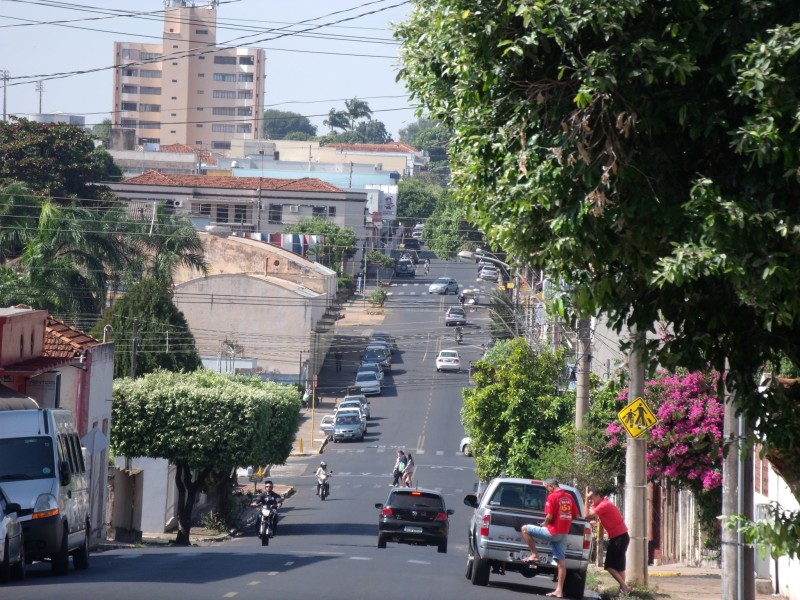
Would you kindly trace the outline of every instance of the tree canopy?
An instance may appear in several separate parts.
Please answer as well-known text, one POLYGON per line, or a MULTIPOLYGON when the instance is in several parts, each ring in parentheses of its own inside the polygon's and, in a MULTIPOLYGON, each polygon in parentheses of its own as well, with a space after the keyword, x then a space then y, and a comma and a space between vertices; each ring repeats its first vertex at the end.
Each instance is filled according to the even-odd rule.
MULTIPOLYGON (((778 415, 794 410, 778 388, 768 397, 756 390, 760 369, 783 355, 800 363, 800 237, 800 117, 797 109, 800 92, 800 28, 796 3, 786 0, 751 3, 686 0, 654 4, 628 0, 519 3, 513 0, 416 0, 410 20, 398 27, 404 65, 400 74, 429 115, 454 131, 450 146, 453 191, 491 241, 525 263, 544 265, 575 290, 574 310, 582 315, 604 312, 618 328, 631 324, 645 332, 661 321, 670 335, 650 349, 663 365, 699 370, 729 362, 728 383, 736 388, 743 409, 775 456, 788 431, 778 415)), ((792 445, 784 447, 795 459, 777 466, 800 498, 800 455, 792 445)))
POLYGON ((254 378, 232 377, 201 370, 190 374, 159 371, 138 379, 119 379, 114 382, 111 445, 117 456, 163 458, 175 463, 179 528, 176 543, 188 545, 192 512, 197 494, 213 470, 229 471, 238 466, 273 464, 283 464, 290 454, 297 429, 301 403, 299 391, 293 386, 284 386, 254 378))
POLYGON ((287 233, 300 233, 324 235, 324 241, 315 246, 314 252, 316 261, 335 270, 340 276, 343 272, 343 265, 345 260, 354 256, 357 251, 356 243, 357 239, 355 231, 351 228, 341 227, 325 219, 317 217, 301 219, 298 223, 286 226, 283 230, 287 233))
POLYGON ((266 109, 263 114, 263 134, 266 139, 278 140, 287 139, 290 134, 301 134, 310 138, 317 135, 317 129, 306 116, 290 111, 282 111, 275 109, 266 109))

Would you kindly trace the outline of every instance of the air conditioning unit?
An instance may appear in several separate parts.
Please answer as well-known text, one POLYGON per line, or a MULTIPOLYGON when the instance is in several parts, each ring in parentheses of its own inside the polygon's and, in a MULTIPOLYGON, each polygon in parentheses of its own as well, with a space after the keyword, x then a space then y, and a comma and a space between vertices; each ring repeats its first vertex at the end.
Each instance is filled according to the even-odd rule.
POLYGON ((290 213, 299 213, 299 208, 301 208, 297 205, 290 205, 289 208, 290 213))
POLYGON ((178 208, 183 207, 184 201, 182 200, 173 200, 171 203, 173 207, 178 208))

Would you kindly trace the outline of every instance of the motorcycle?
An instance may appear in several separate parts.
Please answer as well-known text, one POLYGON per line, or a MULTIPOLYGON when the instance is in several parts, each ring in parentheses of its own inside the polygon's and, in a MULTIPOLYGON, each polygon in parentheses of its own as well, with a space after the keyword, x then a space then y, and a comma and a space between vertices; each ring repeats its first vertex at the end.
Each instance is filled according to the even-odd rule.
POLYGON ((260 507, 258 521, 258 534, 263 547, 269 545, 269 538, 276 536, 277 522, 277 511, 281 504, 279 501, 273 498, 269 498, 266 502, 257 502, 252 505, 260 507))
POLYGON ((318 476, 318 495, 323 502, 329 494, 329 490, 330 488, 328 478, 332 475, 332 471, 330 472, 324 473, 318 476))
POLYGON ((463 335, 460 327, 456 327, 455 334, 455 339, 457 343, 458 344, 462 344, 461 343, 463 339, 463 335))

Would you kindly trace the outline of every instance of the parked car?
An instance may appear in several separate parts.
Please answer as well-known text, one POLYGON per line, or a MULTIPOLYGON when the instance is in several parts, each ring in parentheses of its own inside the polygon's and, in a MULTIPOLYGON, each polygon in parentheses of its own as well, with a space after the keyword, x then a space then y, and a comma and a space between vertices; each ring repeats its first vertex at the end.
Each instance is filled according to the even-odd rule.
POLYGON ((338 412, 335 416, 333 431, 332 436, 334 442, 349 440, 363 440, 366 430, 365 425, 359 411, 352 411, 348 410, 346 411, 338 412))
POLYGON ((357 372, 366 371, 370 371, 375 372, 382 386, 384 385, 384 373, 382 368, 379 363, 369 362, 371 363, 362 363, 359 367, 357 372))
POLYGON ((437 279, 430 285, 428 290, 430 294, 436 293, 441 294, 457 294, 459 290, 459 286, 456 280, 452 278, 443 277, 437 279))
POLYGON ((463 437, 460 443, 460 451, 463 455, 468 456, 472 456, 471 443, 471 437, 463 437))
POLYGON ((380 339, 376 339, 370 341, 367 348, 375 348, 379 347, 385 349, 388 353, 392 354, 392 347, 391 343, 385 340, 380 339))
POLYGON ((0 488, 0 554, 0 582, 6 582, 12 579, 24 579, 26 573, 23 528, 17 516, 21 509, 19 504, 10 502, 0 488))
POLYGON ((478 278, 483 280, 495 282, 499 280, 500 273, 496 266, 487 265, 482 268, 479 273, 478 278))
POLYGON ((467 321, 466 313, 464 309, 460 307, 450 307, 447 311, 445 317, 445 326, 456 325, 466 325, 467 321))
POLYGON ((435 359, 436 369, 437 372, 446 371, 460 371, 460 356, 456 350, 441 350, 435 359))
POLYGON ((358 372, 355 379, 354 386, 358 388, 362 394, 380 394, 381 390, 381 385, 375 373, 367 371, 358 372))
POLYGON ((323 417, 320 423, 320 429, 326 437, 326 438, 330 437, 332 438, 334 427, 335 420, 335 416, 330 414, 323 417))
POLYGON ((384 347, 380 346, 368 346, 362 354, 361 359, 362 363, 377 362, 385 370, 391 369, 391 352, 384 347))
POLYGON ((348 394, 343 398, 342 402, 357 401, 362 404, 363 411, 366 415, 367 420, 371 419, 370 418, 370 405, 368 400, 365 395, 361 394, 348 394))
POLYGON ((420 241, 413 237, 407 237, 403 239, 401 246, 406 249, 420 250, 421 248, 420 241))
POLYGON ((395 276, 404 276, 415 277, 415 266, 413 262, 410 258, 401 258, 396 262, 395 269, 395 276))
POLYGON ((377 547, 382 549, 386 548, 388 541, 404 544, 419 545, 436 545, 440 553, 447 553, 449 526, 449 516, 455 512, 451 509, 447 509, 442 495, 435 491, 422 489, 405 489, 399 488, 392 490, 384 503, 376 503, 375 507, 380 510, 377 547))
POLYGON ((337 405, 336 410, 336 415, 341 411, 349 409, 353 409, 357 410, 362 417, 365 422, 368 420, 368 414, 361 402, 357 400, 353 400, 345 401, 343 400, 337 405))
POLYGON ((382 341, 387 343, 392 353, 396 352, 398 348, 395 339, 387 332, 379 331, 375 331, 372 335, 372 342, 378 341, 382 341))

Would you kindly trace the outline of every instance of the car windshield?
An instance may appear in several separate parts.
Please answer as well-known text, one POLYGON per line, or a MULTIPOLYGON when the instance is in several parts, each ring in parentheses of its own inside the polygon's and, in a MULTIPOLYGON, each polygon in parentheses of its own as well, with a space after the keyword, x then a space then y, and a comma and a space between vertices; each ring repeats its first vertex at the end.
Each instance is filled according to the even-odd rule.
POLYGON ((375 381, 376 379, 374 372, 359 372, 356 377, 356 381, 360 382, 375 381))
POLYGON ((341 409, 351 408, 353 409, 360 410, 361 405, 357 402, 348 402, 346 403, 344 402, 339 405, 340 410, 341 409))
POLYGON ((352 425, 358 423, 357 417, 353 415, 344 415, 337 417, 336 422, 337 425, 352 425))
POLYGON ((372 360, 365 360, 365 362, 378 362, 386 357, 387 352, 384 348, 380 347, 370 347, 365 351, 364 355, 364 359, 374 359, 372 360))
POLYGON ((458 358, 458 356, 457 352, 453 351, 443 351, 439 354, 441 358, 458 358))
POLYGON ((434 283, 434 284, 439 285, 446 285, 449 283, 449 279, 445 278, 438 278, 434 283))
POLYGON ((418 508, 429 508, 439 510, 443 510, 443 501, 441 497, 435 494, 423 492, 404 493, 400 492, 394 492, 389 499, 388 505, 397 508, 405 508, 409 509, 418 508))
POLYGON ((454 315, 464 315, 465 313, 463 309, 459 308, 453 308, 449 309, 449 314, 454 315))
POLYGON ((40 437, 29 437, 0 439, 0 482, 33 479, 51 478, 55 477, 52 440, 48 437, 42 436, 40 437))

